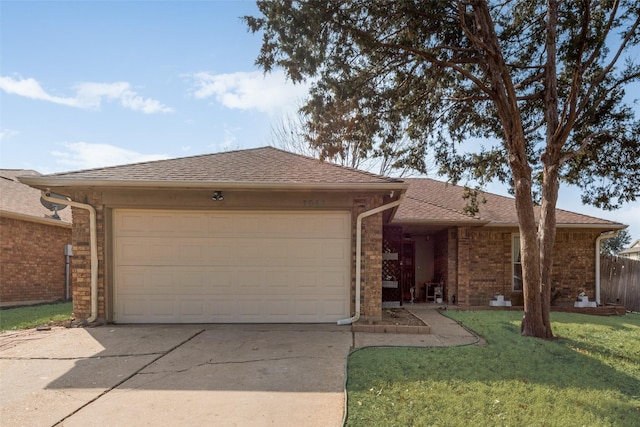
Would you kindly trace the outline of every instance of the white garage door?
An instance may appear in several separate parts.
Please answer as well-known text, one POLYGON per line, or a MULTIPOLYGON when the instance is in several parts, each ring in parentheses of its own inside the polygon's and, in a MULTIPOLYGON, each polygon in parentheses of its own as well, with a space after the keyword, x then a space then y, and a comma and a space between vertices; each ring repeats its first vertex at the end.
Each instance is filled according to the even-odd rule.
POLYGON ((349 296, 351 247, 350 238, 351 219, 349 212, 299 212, 245 211, 223 212, 183 211, 114 210, 114 321, 124 323, 211 323, 282 322, 333 322, 349 315, 349 296))

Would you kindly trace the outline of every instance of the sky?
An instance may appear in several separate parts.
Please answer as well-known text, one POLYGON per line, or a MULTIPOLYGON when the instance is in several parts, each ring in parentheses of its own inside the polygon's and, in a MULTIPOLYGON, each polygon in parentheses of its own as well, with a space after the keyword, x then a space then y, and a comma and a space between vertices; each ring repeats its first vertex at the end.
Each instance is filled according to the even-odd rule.
MULTIPOLYGON (((54 1, 0 0, 0 169, 33 169, 43 174, 273 145, 271 130, 284 116, 293 114, 306 95, 309 86, 293 85, 279 69, 266 76, 255 64, 262 38, 249 32, 239 17, 259 14, 254 1, 235 0, 161 1, 54 1)), ((640 239, 640 201, 611 212, 581 205, 578 190, 564 187, 557 207, 626 224, 633 240, 640 239)), ((507 196, 507 189, 491 184, 489 191, 507 196)))

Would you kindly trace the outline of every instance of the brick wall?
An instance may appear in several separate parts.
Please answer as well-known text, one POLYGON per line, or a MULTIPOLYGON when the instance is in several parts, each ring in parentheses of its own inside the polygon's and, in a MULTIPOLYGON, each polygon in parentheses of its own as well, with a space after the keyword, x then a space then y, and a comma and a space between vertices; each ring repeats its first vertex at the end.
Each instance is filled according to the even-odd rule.
MULTIPOLYGON (((362 252, 361 275, 362 280, 361 287, 361 316, 368 320, 380 320, 382 315, 382 241, 382 212, 363 219, 362 224, 362 252)), ((355 294, 355 257, 356 227, 357 217, 360 213, 374 208, 383 204, 382 196, 364 195, 355 198, 352 213, 354 250, 352 257, 352 302, 355 294)))
POLYGON ((552 304, 559 305, 572 305, 579 293, 585 291, 590 300, 595 300, 595 242, 601 231, 585 230, 561 230, 557 232, 553 255, 552 286, 551 290, 552 298, 552 304))
POLYGON ((517 232, 517 229, 473 229, 469 229, 469 262, 470 276, 466 292, 461 294, 460 303, 470 305, 488 305, 492 297, 497 294, 504 295, 515 303, 519 293, 511 293, 512 286, 511 281, 512 272, 511 261, 511 244, 512 232, 517 232))
MULTIPOLYGON (((512 282, 511 247, 513 234, 518 232, 517 228, 510 229, 496 228, 470 228, 468 232, 468 249, 461 240, 461 232, 458 230, 458 257, 462 267, 462 258, 468 250, 469 268, 467 273, 463 267, 458 269, 458 302, 462 305, 487 305, 494 294, 501 294, 511 299, 513 305, 523 305, 522 292, 512 292, 512 282)), ((566 229, 558 231, 554 248, 552 274, 552 305, 567 305, 572 303, 580 292, 585 291, 591 300, 595 299, 595 240, 601 232, 585 229, 566 229)))
POLYGON ((0 217, 0 302, 4 304, 21 302, 50 301, 65 298, 65 265, 64 246, 71 243, 71 228, 51 225, 12 218, 0 217))
MULTIPOLYGON (((87 319, 91 313, 91 279, 90 226, 89 210, 73 207, 73 218, 74 224, 72 236, 74 255, 71 262, 73 281, 73 302, 74 316, 78 319, 87 319)), ((106 319, 105 299, 104 266, 104 210, 99 193, 90 193, 80 192, 72 195, 72 200, 82 203, 88 203, 96 209, 97 218, 98 274, 98 319, 106 319)))

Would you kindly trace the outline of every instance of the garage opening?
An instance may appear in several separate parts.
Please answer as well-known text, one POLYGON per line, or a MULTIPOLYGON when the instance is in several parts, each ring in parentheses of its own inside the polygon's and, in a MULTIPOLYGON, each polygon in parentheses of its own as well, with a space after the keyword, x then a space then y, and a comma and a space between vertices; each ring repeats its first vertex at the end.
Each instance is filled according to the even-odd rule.
POLYGON ((114 216, 114 321, 121 323, 307 323, 334 322, 349 315, 350 302, 351 216, 349 211, 172 211, 116 209, 114 216))

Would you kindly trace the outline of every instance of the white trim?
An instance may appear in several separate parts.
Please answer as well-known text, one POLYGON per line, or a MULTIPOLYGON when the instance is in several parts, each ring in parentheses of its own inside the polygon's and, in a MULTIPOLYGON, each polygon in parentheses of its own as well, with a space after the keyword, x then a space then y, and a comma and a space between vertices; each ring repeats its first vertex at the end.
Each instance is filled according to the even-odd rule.
MULTIPOLYGON (((520 278, 522 281, 522 289, 516 290, 514 284, 515 286, 515 279, 516 275, 515 266, 516 263, 514 259, 514 239, 517 237, 520 244, 520 233, 511 233, 511 241, 510 245, 511 249, 511 272, 512 270, 511 279, 511 292, 523 292, 524 284, 522 277, 520 278)), ((522 261, 521 244, 520 246, 520 261, 519 263, 521 267, 521 275, 522 273, 522 261)))

